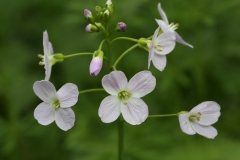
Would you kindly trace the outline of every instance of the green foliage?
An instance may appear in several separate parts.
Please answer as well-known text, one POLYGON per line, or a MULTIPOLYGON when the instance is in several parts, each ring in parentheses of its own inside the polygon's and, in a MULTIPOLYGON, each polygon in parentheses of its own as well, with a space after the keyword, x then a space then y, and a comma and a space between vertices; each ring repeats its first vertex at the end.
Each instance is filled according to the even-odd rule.
MULTIPOLYGON (((186 159, 236 159, 240 156, 237 150, 240 146, 240 128, 238 124, 240 120, 239 114, 240 110, 240 44, 239 20, 240 14, 238 0, 220 1, 214 0, 210 1, 204 0, 185 1, 179 0, 170 1, 162 0, 161 4, 170 21, 179 23, 178 33, 188 42, 193 45, 194 49, 178 44, 172 53, 167 56, 167 65, 164 71, 160 72, 152 66, 150 70, 157 79, 157 85, 155 91, 143 98, 149 107, 150 114, 157 114, 174 113, 184 110, 188 110, 203 101, 212 100, 220 103, 222 116, 215 126, 220 134, 212 141, 198 135, 191 136, 185 135, 180 129, 178 119, 172 118, 149 119, 140 126, 132 126, 125 123, 125 146, 124 155, 126 160, 186 159)), ((66 54, 85 52, 94 52, 98 47, 103 37, 99 34, 89 34, 85 32, 86 22, 83 15, 83 11, 86 7, 94 13, 96 5, 103 6, 106 0, 85 1, 81 0, 63 1, 65 0, 5 1, 1 0, 0 5, 0 51, 1 55, 0 62, 0 159, 47 159, 96 160, 117 159, 117 123, 106 124, 102 123, 97 113, 101 100, 108 94, 99 92, 80 95, 78 103, 73 108, 76 115, 75 127, 65 133, 54 124, 46 126, 39 125, 33 116, 33 111, 40 101, 33 93, 32 86, 35 81, 44 79, 44 70, 42 66, 38 66, 37 54, 43 54, 42 38, 43 30, 47 30, 55 52, 66 54)), ((158 0, 119 1, 113 0, 114 12, 110 27, 115 28, 117 22, 124 21, 127 25, 127 32, 117 33, 113 36, 123 36, 136 38, 147 37, 152 35, 157 26, 154 18, 160 18, 157 8, 158 0)), ((90 77, 89 72, 90 56, 67 59, 62 63, 54 65, 51 80, 57 89, 67 82, 75 83, 81 90, 101 87, 101 78, 109 72, 107 63, 103 63, 103 69, 97 77, 90 77)), ((124 71, 129 79, 139 71, 147 69, 147 61, 148 53, 141 49, 136 49, 123 58, 116 69, 124 71)), ((122 52, 135 43, 122 41, 116 41, 112 48, 114 61, 122 52)))

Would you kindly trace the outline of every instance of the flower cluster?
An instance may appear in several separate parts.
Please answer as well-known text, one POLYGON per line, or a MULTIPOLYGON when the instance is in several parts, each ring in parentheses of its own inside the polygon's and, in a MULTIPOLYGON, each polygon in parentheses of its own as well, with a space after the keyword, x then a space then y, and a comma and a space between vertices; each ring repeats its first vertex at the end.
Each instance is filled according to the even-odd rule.
MULTIPOLYGON (((138 125, 144 122, 149 117, 149 111, 148 106, 141 98, 153 91, 156 85, 156 79, 151 72, 146 70, 138 72, 128 81, 123 71, 117 70, 116 66, 126 54, 135 48, 139 47, 148 51, 148 70, 152 62, 159 71, 163 71, 166 67, 167 61, 166 55, 173 51, 177 42, 192 48, 193 46, 184 41, 180 35, 175 31, 179 24, 169 23, 166 14, 161 7, 160 2, 158 5, 158 10, 162 19, 156 19, 158 26, 153 35, 147 38, 134 39, 127 37, 118 37, 113 40, 109 39, 114 32, 124 32, 128 26, 123 22, 118 22, 113 30, 109 32, 108 25, 113 13, 113 5, 111 0, 107 0, 105 7, 96 6, 96 16, 94 16, 90 10, 84 9, 84 17, 88 23, 85 29, 87 33, 103 33, 105 37, 95 52, 66 55, 59 53, 54 54, 52 45, 49 41, 47 30, 43 32, 43 39, 44 55, 38 55, 43 60, 38 64, 44 65, 45 71, 45 79, 34 83, 33 88, 34 92, 43 102, 38 105, 33 113, 35 118, 41 125, 47 125, 55 121, 58 127, 65 131, 73 127, 75 120, 75 115, 73 111, 70 107, 74 106, 77 102, 79 93, 78 88, 75 84, 70 83, 64 84, 57 92, 54 86, 49 80, 51 75, 52 67, 55 63, 64 61, 64 59, 76 56, 91 55, 92 59, 89 66, 89 71, 91 76, 98 76, 103 66, 103 61, 106 61, 111 72, 104 75, 102 79, 102 89, 92 89, 81 91, 81 93, 92 92, 97 90, 105 91, 110 95, 104 98, 100 104, 98 111, 98 115, 103 123, 109 123, 113 122, 120 117, 123 117, 124 121, 132 125, 138 125), (135 42, 136 44, 121 54, 113 65, 111 62, 111 44, 119 39, 124 40, 129 40, 135 42), (107 57, 105 57, 102 46, 107 44, 108 52, 107 57)), ((181 130, 187 134, 192 135, 197 133, 207 138, 214 138, 217 134, 217 130, 212 126, 218 119, 220 115, 220 107, 216 102, 210 101, 200 103, 189 112, 183 110, 177 114, 170 114, 178 116, 181 130)), ((162 115, 152 116, 159 117, 162 115)))

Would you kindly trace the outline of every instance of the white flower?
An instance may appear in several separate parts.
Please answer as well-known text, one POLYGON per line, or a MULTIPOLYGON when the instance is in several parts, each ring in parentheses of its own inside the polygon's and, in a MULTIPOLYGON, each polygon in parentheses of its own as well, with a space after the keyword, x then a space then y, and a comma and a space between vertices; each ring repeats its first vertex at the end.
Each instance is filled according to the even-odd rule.
POLYGON ((51 75, 51 71, 52 65, 54 65, 56 62, 53 56, 53 48, 51 42, 49 42, 48 34, 47 31, 44 31, 43 34, 43 41, 44 53, 43 57, 42 55, 39 55, 40 58, 43 58, 41 62, 38 64, 43 65, 44 65, 45 71, 45 80, 49 80, 51 75))
POLYGON ((209 138, 213 139, 217 134, 217 130, 213 127, 211 125, 218 121, 218 119, 220 115, 220 106, 216 102, 210 101, 205 101, 207 102, 203 102, 195 107, 188 113, 180 113, 179 118, 180 126, 183 132, 187 134, 192 135, 197 133, 207 138, 209 138))
POLYGON ((151 42, 148 41, 149 52, 148 63, 148 69, 150 66, 150 64, 152 60, 153 64, 158 70, 163 71, 166 65, 166 57, 165 55, 169 53, 174 49, 175 45, 175 35, 173 32, 169 31, 164 32, 157 36, 160 28, 157 28, 154 34, 151 42))
POLYGON ((56 123, 59 128, 65 131, 73 127, 75 120, 75 115, 73 111, 70 107, 76 104, 76 103, 78 99, 78 93, 79 95, 78 89, 76 85, 71 83, 68 83, 63 86, 56 92, 56 90, 54 86, 51 82, 47 81, 43 80, 45 81, 38 81, 34 83, 33 88, 33 89, 35 93, 43 102, 38 105, 34 111, 34 118, 39 121, 37 122, 43 125, 47 125, 51 123, 55 120, 56 123))
POLYGON ((178 24, 174 24, 174 23, 169 24, 167 17, 164 11, 162 10, 161 5, 159 2, 158 6, 158 10, 162 18, 162 20, 158 20, 156 19, 157 22, 159 26, 160 26, 163 31, 163 32, 170 31, 174 33, 176 37, 176 41, 182 44, 190 47, 193 48, 193 46, 184 41, 180 35, 175 31, 178 27, 178 24))
POLYGON ((115 121, 119 116, 121 112, 125 121, 133 125, 142 124, 148 116, 148 108, 145 102, 140 98, 150 93, 154 89, 156 84, 156 80, 154 76, 148 71, 142 71, 133 76, 128 83, 127 79, 125 75, 122 71, 113 71, 109 74, 104 76, 102 80, 102 84, 104 89, 111 95, 105 98, 101 103, 98 112, 99 116, 103 122, 108 123, 115 121))

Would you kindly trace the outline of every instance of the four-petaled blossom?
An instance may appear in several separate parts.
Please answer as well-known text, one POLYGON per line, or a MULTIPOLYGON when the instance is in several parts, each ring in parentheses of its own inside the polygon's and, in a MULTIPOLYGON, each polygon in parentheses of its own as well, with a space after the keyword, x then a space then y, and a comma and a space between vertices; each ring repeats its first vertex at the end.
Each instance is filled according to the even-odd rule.
POLYGON ((187 134, 192 135, 197 133, 207 138, 209 138, 213 139, 217 134, 217 130, 213 127, 211 125, 218 121, 218 119, 220 115, 220 106, 216 102, 210 101, 205 101, 207 102, 203 102, 195 107, 189 112, 185 113, 180 113, 179 118, 180 126, 183 132, 187 134))
POLYGON ((174 33, 176 37, 176 41, 182 44, 190 47, 193 48, 193 46, 184 41, 180 35, 175 31, 178 27, 178 24, 174 24, 174 23, 169 24, 168 19, 164 11, 162 10, 161 5, 159 2, 158 6, 158 10, 162 19, 163 20, 157 20, 156 18, 156 20, 158 24, 161 28, 164 31, 162 32, 170 31, 174 33))
POLYGON ((53 56, 53 48, 51 42, 49 42, 48 34, 47 31, 44 31, 43 36, 43 41, 44 53, 43 57, 42 55, 38 55, 41 57, 39 58, 43 58, 41 62, 38 64, 43 65, 44 65, 45 71, 45 80, 49 80, 50 79, 52 67, 55 63, 53 56))
POLYGON ((63 86, 56 92, 56 90, 54 86, 51 82, 47 81, 38 81, 33 84, 33 89, 35 93, 43 102, 38 105, 34 111, 34 118, 39 121, 37 122, 43 125, 47 125, 51 123, 55 120, 56 123, 59 128, 65 131, 73 127, 75 120, 75 115, 73 111, 70 107, 76 104, 76 103, 78 99, 78 93, 79 95, 78 89, 76 85, 71 83, 68 83, 63 86))
POLYGON ((148 42, 149 51, 148 64, 148 69, 150 66, 152 60, 153 64, 158 70, 163 71, 166 65, 167 60, 165 55, 169 53, 174 49, 175 45, 175 36, 173 32, 169 31, 168 31, 161 33, 158 37, 159 29, 161 28, 157 28, 153 36, 152 41, 148 42))
POLYGON ((148 116, 148 108, 145 102, 141 98, 154 90, 156 84, 156 80, 154 76, 148 71, 142 71, 138 73, 131 78, 129 83, 125 75, 122 71, 113 71, 109 74, 104 76, 102 80, 102 85, 105 90, 111 95, 105 98, 104 98, 100 105, 98 112, 99 116, 103 122, 108 123, 115 121, 119 116, 121 112, 125 121, 133 125, 142 124, 148 116))

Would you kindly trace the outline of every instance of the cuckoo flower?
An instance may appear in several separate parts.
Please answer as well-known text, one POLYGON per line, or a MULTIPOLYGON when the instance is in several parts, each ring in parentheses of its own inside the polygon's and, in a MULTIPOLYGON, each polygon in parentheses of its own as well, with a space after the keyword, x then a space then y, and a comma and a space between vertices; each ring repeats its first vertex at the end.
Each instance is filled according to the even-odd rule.
POLYGON ((53 56, 53 48, 51 42, 49 42, 48 34, 47 31, 44 31, 43 36, 43 41, 44 53, 43 57, 42 55, 39 55, 40 58, 43 58, 41 62, 39 62, 40 65, 44 65, 45 71, 45 80, 49 80, 50 79, 52 64, 53 66, 56 62, 53 56))
POLYGON ((76 85, 71 83, 68 83, 63 86, 56 92, 56 90, 54 86, 51 82, 47 81, 43 80, 45 81, 38 81, 34 83, 33 88, 33 89, 35 93, 43 102, 38 105, 34 111, 34 118, 39 121, 37 122, 43 125, 47 125, 51 123, 55 120, 56 123, 59 128, 65 131, 73 127, 75 120, 75 115, 73 111, 70 107, 76 104, 76 103, 78 99, 78 93, 79 95, 78 89, 76 85))
POLYGON ((158 24, 161 28, 164 31, 162 32, 170 31, 174 33, 176 37, 176 41, 182 44, 190 47, 193 48, 193 46, 184 41, 180 35, 175 31, 178 27, 178 24, 174 24, 174 23, 169 24, 168 19, 164 11, 162 10, 161 5, 159 2, 158 6, 158 10, 162 19, 163 20, 160 20, 156 19, 156 20, 158 24))
POLYGON ((158 70, 163 71, 166 65, 166 57, 165 55, 169 53, 174 49, 175 45, 175 34, 170 31, 163 32, 163 33, 158 36, 159 30, 161 28, 157 28, 153 36, 152 41, 148 42, 150 41, 147 42, 149 51, 148 64, 148 69, 150 66, 150 64, 152 60, 153 64, 158 70))
POLYGON ((195 107, 189 112, 180 112, 179 117, 180 126, 183 132, 187 134, 192 135, 197 133, 207 138, 211 138, 212 139, 217 135, 217 131, 214 127, 210 126, 219 120, 218 119, 220 115, 220 106, 215 102, 211 101, 207 101, 201 103, 195 107))
POLYGON ((121 112, 125 121, 133 125, 138 125, 145 121, 148 116, 148 108, 145 102, 140 98, 150 93, 154 89, 156 84, 156 80, 154 76, 148 71, 142 71, 138 73, 131 78, 129 83, 125 75, 122 71, 113 71, 109 74, 104 76, 102 80, 102 84, 104 89, 111 95, 105 98, 104 98, 100 105, 98 112, 99 116, 103 122, 108 123, 115 121, 119 116, 121 112))

